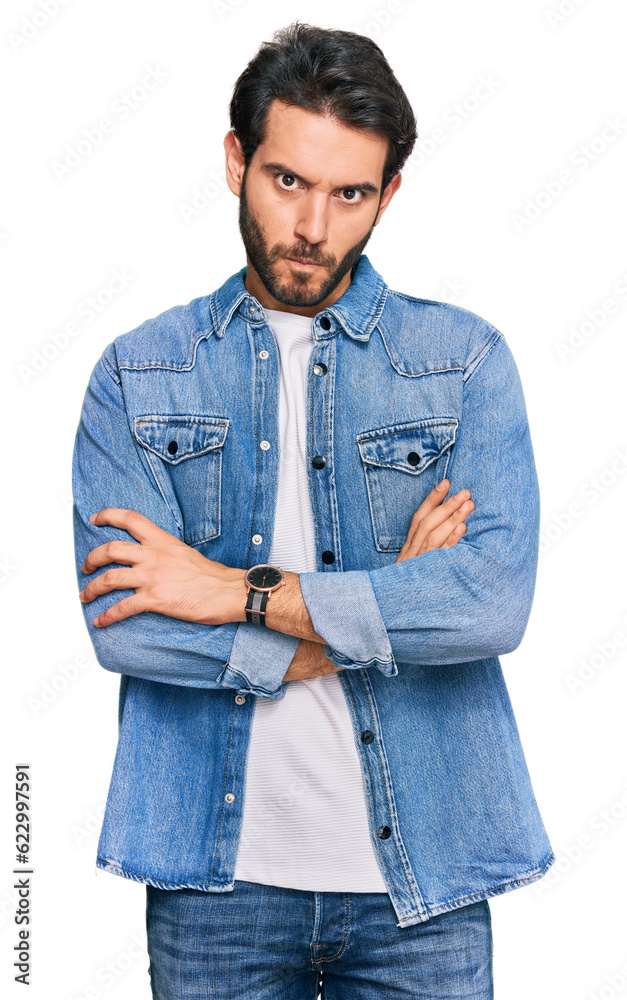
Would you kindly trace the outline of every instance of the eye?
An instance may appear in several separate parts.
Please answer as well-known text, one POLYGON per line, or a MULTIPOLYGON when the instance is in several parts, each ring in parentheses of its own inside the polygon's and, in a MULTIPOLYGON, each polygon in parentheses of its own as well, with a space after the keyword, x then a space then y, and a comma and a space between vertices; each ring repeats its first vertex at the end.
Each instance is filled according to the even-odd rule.
MULTIPOLYGON (((291 174, 284 172, 277 172, 273 174, 274 180, 279 180, 279 186, 280 190, 285 191, 296 190, 298 185, 297 179, 291 174)), ((364 192, 359 189, 353 188, 346 188, 340 193, 343 195, 348 195, 348 197, 342 197, 340 200, 345 204, 361 204, 365 196, 364 192)))
POLYGON ((348 193, 352 195, 352 197, 345 199, 346 203, 355 204, 360 204, 364 197, 364 193, 357 189, 347 188, 342 192, 345 196, 348 193))
POLYGON ((274 175, 275 179, 279 178, 283 179, 287 178, 291 183, 288 183, 285 187, 281 182, 280 187, 284 190, 293 190, 296 186, 296 179, 293 175, 286 173, 275 173, 274 175))

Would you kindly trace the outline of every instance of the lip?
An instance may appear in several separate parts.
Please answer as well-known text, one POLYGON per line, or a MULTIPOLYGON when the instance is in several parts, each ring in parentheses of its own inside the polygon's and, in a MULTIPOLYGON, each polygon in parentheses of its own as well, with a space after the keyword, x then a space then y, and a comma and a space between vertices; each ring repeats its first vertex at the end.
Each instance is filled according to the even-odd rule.
POLYGON ((302 266, 312 267, 316 267, 321 266, 315 262, 308 260, 304 260, 296 258, 288 257, 287 259, 302 266))

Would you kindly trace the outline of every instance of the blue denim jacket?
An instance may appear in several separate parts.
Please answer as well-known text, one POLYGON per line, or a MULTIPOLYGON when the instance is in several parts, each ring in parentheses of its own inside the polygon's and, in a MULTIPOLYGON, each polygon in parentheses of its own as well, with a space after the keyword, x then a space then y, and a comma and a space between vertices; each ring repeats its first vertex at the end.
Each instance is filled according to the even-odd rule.
MULTIPOLYGON (((541 878, 555 859, 535 799, 498 656, 518 648, 525 630, 534 594, 539 535, 539 492, 522 387, 510 349, 500 331, 469 310, 392 291, 362 253, 343 296, 315 316, 307 391, 308 455, 326 457, 324 468, 308 467, 319 564, 316 572, 300 573, 301 590, 313 623, 335 665, 347 699, 365 784, 370 833, 400 928, 541 878), (459 543, 396 563, 412 515, 432 488, 446 476, 454 493, 467 486, 476 504, 459 543)), ((259 301, 246 290, 244 267, 213 292, 150 319, 108 344, 93 370, 85 395, 73 457, 74 533, 79 588, 92 579, 80 570, 87 551, 112 538, 134 539, 121 529, 90 524, 88 515, 107 506, 136 509, 210 558, 241 569, 270 559, 279 469, 279 350, 259 301)), ((132 591, 117 590, 82 606, 99 664, 120 674, 119 737, 97 854, 97 867, 159 888, 232 892, 244 797, 246 757, 255 699, 284 697, 286 673, 299 639, 245 622, 208 627, 147 611, 99 629, 91 619, 132 591)))

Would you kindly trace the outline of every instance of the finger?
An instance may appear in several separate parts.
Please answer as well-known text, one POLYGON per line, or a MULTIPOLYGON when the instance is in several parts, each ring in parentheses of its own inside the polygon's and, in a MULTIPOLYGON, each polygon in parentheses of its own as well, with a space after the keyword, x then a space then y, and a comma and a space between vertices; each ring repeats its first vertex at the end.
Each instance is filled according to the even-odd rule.
POLYGON ((98 627, 102 627, 129 617, 133 615, 149 609, 138 599, 136 594, 123 599, 109 608, 93 619, 93 624, 98 627))
POLYGON ((466 518, 474 509, 476 504, 471 500, 467 500, 442 523, 433 528, 424 536, 428 541, 430 548, 436 548, 441 547, 448 538, 451 533, 460 523, 464 522, 466 518))
POLYGON ((79 595, 80 600, 84 603, 89 603, 98 596, 116 589, 135 589, 139 584, 136 577, 136 572, 132 569, 111 569, 101 574, 87 584, 87 585, 79 595))
POLYGON ((461 523, 452 531, 448 538, 441 547, 447 548, 457 543, 467 530, 467 526, 465 523, 461 523))
POLYGON ((432 489, 412 517, 412 524, 416 521, 420 520, 430 512, 440 506, 450 487, 450 482, 445 478, 432 489))
MULTIPOLYGON (((461 503, 461 493, 449 498, 444 503, 449 506, 444 506, 443 499, 450 485, 450 481, 444 479, 432 489, 421 505, 413 514, 405 541, 395 561, 399 562, 411 556, 410 548, 417 538, 417 533, 427 517, 436 518, 430 522, 435 525, 448 516, 447 512, 455 507, 456 502, 461 503), (442 513, 437 514, 438 510, 442 513)), ((460 491, 466 493, 470 496, 470 491, 460 491)))
POLYGON ((112 562, 131 564, 140 558, 141 548, 139 544, 119 539, 114 539, 92 549, 87 555, 81 568, 84 574, 89 575, 97 568, 112 562))
POLYGON ((155 539, 157 535, 170 534, 162 529, 147 517, 139 512, 134 510, 115 508, 105 508, 90 516, 89 520, 97 526, 108 524, 126 530, 140 542, 146 542, 155 539))
POLYGON ((406 543, 415 546, 417 541, 446 521, 466 500, 470 499, 470 491, 466 488, 458 492, 421 517, 421 507, 417 510, 412 519, 408 533, 406 543))
POLYGON ((414 535, 415 541, 411 545, 406 543, 398 554, 396 558, 395 562, 400 562, 418 555, 425 551, 429 551, 433 549, 440 548, 449 547, 457 542, 466 530, 466 525, 462 522, 453 529, 448 537, 442 544, 438 544, 433 538, 433 532, 428 536, 428 548, 423 549, 424 537, 421 539, 419 534, 414 535))
POLYGON ((431 492, 414 514, 411 521, 410 530, 427 520, 429 524, 434 526, 440 523, 448 517, 450 513, 458 507, 467 499, 471 496, 470 490, 464 488, 457 493, 452 495, 445 500, 434 504, 431 499, 434 491, 431 492))

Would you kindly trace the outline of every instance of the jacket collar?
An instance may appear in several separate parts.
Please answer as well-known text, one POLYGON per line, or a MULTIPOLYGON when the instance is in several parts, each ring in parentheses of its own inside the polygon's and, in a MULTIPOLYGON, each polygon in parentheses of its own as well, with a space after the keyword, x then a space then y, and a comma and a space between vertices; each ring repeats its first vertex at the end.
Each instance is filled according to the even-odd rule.
MULTIPOLYGON (((352 271, 352 279, 347 289, 337 301, 314 317, 313 330, 314 338, 319 340, 335 336, 341 329, 353 339, 363 341, 368 340, 382 312, 388 289, 380 274, 375 270, 366 254, 362 253, 352 271), (324 314, 331 322, 330 329, 324 330, 320 325, 320 319, 324 314)), ((213 322, 214 333, 220 338, 224 335, 235 313, 250 322, 262 322, 266 319, 264 310, 256 297, 249 293, 244 284, 247 268, 245 266, 224 282, 209 298, 209 307, 213 322)))

